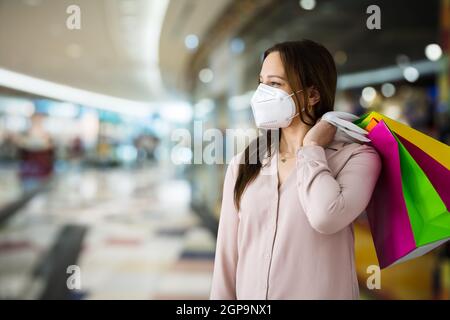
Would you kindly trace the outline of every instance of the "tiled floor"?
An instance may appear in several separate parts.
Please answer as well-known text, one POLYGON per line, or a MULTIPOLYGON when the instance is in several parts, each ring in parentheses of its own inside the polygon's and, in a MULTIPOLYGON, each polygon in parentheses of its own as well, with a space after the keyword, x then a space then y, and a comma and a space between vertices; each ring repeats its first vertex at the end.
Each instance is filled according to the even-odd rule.
POLYGON ((38 298, 46 284, 35 273, 36 269, 55 242, 62 227, 66 225, 83 225, 88 227, 77 264, 81 273, 81 290, 74 292, 73 297, 87 299, 208 299, 212 272, 215 237, 200 225, 199 219, 189 208, 190 189, 187 181, 164 178, 171 175, 158 168, 129 170, 120 169, 103 171, 97 170, 71 171, 61 175, 52 186, 50 192, 38 195, 0 229, 0 298, 38 298))
POLYGON ((0 168, 0 208, 7 204, 16 199, 20 196, 21 192, 21 187, 16 171, 16 165, 2 165, 0 168))

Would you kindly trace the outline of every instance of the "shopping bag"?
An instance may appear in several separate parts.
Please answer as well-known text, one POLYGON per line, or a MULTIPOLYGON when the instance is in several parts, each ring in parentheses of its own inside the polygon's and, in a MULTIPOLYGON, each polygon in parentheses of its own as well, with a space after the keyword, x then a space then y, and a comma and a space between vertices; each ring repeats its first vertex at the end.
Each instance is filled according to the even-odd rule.
MULTIPOLYGON (((425 173, 432 184, 446 205, 447 209, 450 209, 450 171, 441 164, 418 147, 412 142, 397 134, 395 135, 401 142, 411 155, 425 173)), ((379 121, 373 118, 372 118, 365 128, 369 132, 377 125, 379 121)))
POLYGON ((325 113, 321 118, 321 120, 326 121, 335 126, 337 129, 333 140, 347 143, 358 142, 358 143, 365 142, 371 142, 367 137, 368 132, 353 123, 353 121, 358 120, 359 117, 350 113, 346 112, 338 111, 331 111, 325 113))
POLYGON ((450 146, 447 145, 421 132, 381 114, 373 111, 366 114, 353 122, 362 128, 368 130, 366 129, 372 119, 379 121, 384 119, 384 121, 391 131, 405 139, 412 142, 420 149, 440 163, 447 169, 450 170, 450 146))
POLYGON ((450 215, 443 201, 424 172, 396 135, 388 127, 383 119, 372 127, 368 135, 372 144, 379 154, 382 160, 382 170, 371 200, 366 210, 380 266, 382 268, 422 255, 450 239, 450 215))
POLYGON ((401 142, 424 172, 438 193, 448 209, 450 209, 450 171, 437 161, 423 151, 414 144, 401 136, 397 135, 397 136, 401 142))

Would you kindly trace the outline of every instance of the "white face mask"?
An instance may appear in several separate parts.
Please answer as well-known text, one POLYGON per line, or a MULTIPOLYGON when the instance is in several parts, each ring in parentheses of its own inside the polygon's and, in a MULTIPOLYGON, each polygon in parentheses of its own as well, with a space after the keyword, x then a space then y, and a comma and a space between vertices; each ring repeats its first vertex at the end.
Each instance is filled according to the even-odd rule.
MULTIPOLYGON (((289 94, 284 91, 284 90, 272 87, 262 83, 258 87, 251 99, 251 105, 257 128, 271 129, 284 128, 289 126, 293 118, 299 113, 296 113, 296 106, 292 96, 295 93, 289 94)), ((297 92, 303 91, 301 90, 297 92)))

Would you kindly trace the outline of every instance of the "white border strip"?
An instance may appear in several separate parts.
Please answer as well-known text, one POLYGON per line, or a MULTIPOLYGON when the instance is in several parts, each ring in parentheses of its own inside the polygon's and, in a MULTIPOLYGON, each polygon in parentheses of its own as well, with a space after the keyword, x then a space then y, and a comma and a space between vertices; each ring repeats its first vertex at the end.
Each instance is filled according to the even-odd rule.
POLYGON ((127 115, 139 117, 146 117, 151 115, 155 109, 151 103, 139 102, 115 97, 92 92, 36 78, 8 70, 0 68, 0 86, 41 96, 58 100, 80 104, 86 106, 104 110, 111 111, 127 115))

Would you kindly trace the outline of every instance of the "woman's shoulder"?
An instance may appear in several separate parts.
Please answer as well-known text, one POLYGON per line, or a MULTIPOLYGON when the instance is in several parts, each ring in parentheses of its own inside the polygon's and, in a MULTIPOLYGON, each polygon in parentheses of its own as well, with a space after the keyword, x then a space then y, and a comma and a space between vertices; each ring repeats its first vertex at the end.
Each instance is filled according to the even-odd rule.
POLYGON ((373 154, 378 155, 378 153, 374 147, 368 143, 350 143, 345 147, 351 148, 352 152, 353 155, 358 154, 364 154, 368 155, 373 154))
POLYGON ((380 171, 382 165, 382 161, 380 156, 374 147, 366 143, 362 144, 356 143, 352 143, 346 147, 351 149, 350 159, 353 159, 352 163, 358 166, 362 164, 366 167, 366 170, 370 170, 376 172, 380 171))
POLYGON ((377 153, 377 152, 373 146, 372 146, 368 143, 346 142, 334 141, 325 148, 325 149, 339 152, 344 152, 352 154, 367 153, 377 153))
POLYGON ((343 142, 329 144, 326 149, 327 159, 330 166, 334 168, 338 171, 344 167, 355 164, 363 163, 367 168, 372 167, 377 168, 381 166, 381 159, 378 153, 374 147, 369 144, 365 143, 343 142))

